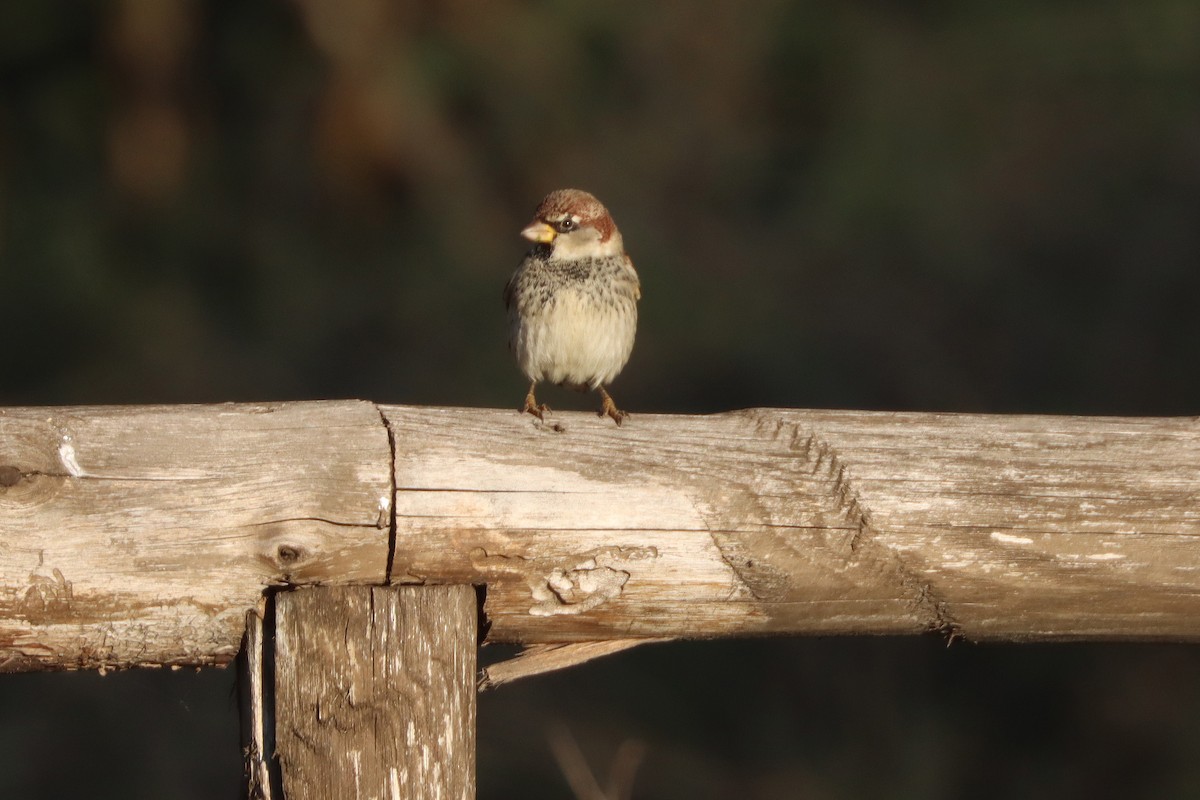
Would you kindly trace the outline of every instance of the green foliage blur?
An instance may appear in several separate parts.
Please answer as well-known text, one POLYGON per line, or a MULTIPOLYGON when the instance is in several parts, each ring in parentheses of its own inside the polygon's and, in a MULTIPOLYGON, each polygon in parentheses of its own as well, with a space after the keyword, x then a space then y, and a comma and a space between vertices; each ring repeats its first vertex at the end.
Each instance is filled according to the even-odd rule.
MULTIPOLYGON (((680 2, 284 0, 115 0, 109 3, 15 0, 0 5, 0 390, 0 406, 365 397, 382 402, 518 407, 525 387, 506 350, 500 290, 524 250, 516 234, 545 192, 568 185, 591 190, 611 209, 644 281, 638 344, 613 393, 631 413, 706 412, 760 405, 1044 413, 1195 414, 1200 405, 1200 5, 1191 0, 1074 3, 680 2)), ((600 775, 624 738, 647 743, 635 797, 844 798, 1199 797, 1200 653, 1180 646, 944 646, 935 640, 778 640, 661 646, 483 697, 480 720, 480 797, 570 797, 544 739, 553 719, 567 724, 600 775)), ((229 673, 0 678, 0 797, 236 797, 240 767, 229 673)), ((547 389, 550 406, 587 409, 592 400, 547 389)))

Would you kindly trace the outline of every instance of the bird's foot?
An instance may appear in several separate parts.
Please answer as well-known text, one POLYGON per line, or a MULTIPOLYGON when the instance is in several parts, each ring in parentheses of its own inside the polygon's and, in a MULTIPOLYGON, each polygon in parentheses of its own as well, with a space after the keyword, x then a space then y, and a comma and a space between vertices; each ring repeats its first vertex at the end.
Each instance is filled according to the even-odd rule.
POLYGON ((526 397, 524 407, 520 409, 522 413, 528 413, 534 416, 538 419, 544 422, 544 415, 552 410, 545 404, 538 404, 534 395, 531 390, 526 397))
POLYGON ((612 418, 619 427, 625 418, 629 417, 629 413, 618 408, 612 398, 604 388, 600 386, 599 391, 602 398, 602 408, 597 414, 602 418, 606 416, 612 418))

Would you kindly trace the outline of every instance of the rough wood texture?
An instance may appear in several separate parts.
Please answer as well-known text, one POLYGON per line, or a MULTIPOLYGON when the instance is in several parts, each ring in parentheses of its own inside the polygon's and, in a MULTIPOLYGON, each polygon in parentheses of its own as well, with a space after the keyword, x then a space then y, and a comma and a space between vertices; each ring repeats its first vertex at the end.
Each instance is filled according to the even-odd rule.
POLYGON ((273 718, 273 660, 268 658, 268 648, 272 640, 265 625, 268 600, 266 596, 260 599, 259 607, 246 615, 246 633, 241 664, 243 671, 238 680, 243 735, 242 739, 247 785, 246 800, 274 800, 273 768, 275 764, 273 718))
POLYGON ((1146 638, 1200 640, 1200 418, 1142 419, 755 410, 704 417, 635 415, 620 428, 586 413, 553 414, 545 425, 510 411, 384 407, 396 442, 397 530, 393 580, 486 583, 491 641, 533 642, 768 633, 910 633, 931 630, 978 639, 1146 638))
POLYGON ((424 798, 443 800, 474 797, 475 711, 476 595, 470 586, 408 586, 404 587, 318 587, 282 593, 276 597, 276 742, 287 800, 338 800, 424 798))
MULTIPOLYGON (((393 577, 409 582, 486 584, 490 637, 496 641, 553 642, 765 633, 901 633, 934 629, 975 638, 1148 638, 1200 640, 1200 420, 1087 418, 755 410, 705 417, 636 415, 620 428, 586 413, 556 413, 545 426, 512 410, 385 408, 399 455, 394 464, 397 539, 393 577)), ((348 402, 263 405, 0 409, 0 670, 223 663, 234 656, 245 616, 268 584, 385 584, 394 487, 388 431, 373 403, 348 402)))
POLYGON ((237 654, 247 610, 256 606, 265 586, 293 582, 384 583, 390 524, 391 455, 387 432, 373 403, 351 402, 207 406, 0 409, 0 671, 51 668, 101 669, 136 665, 225 663, 237 654))

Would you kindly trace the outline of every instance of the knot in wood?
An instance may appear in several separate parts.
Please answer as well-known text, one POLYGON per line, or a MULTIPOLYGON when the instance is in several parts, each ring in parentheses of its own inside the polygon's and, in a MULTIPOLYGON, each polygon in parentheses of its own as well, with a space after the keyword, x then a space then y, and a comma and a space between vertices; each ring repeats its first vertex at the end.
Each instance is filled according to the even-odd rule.
POLYGON ((302 548, 298 546, 287 544, 282 544, 277 547, 276 554, 277 560, 282 567, 291 567, 304 558, 304 552, 302 548))
POLYGON ((6 511, 15 511, 19 509, 35 509, 53 501, 63 489, 67 478, 61 475, 49 473, 36 468, 22 467, 11 464, 0 465, 0 501, 6 511))
POLYGON ((11 465, 0 465, 0 488, 6 488, 14 486, 19 483, 22 477, 22 473, 20 469, 11 465))

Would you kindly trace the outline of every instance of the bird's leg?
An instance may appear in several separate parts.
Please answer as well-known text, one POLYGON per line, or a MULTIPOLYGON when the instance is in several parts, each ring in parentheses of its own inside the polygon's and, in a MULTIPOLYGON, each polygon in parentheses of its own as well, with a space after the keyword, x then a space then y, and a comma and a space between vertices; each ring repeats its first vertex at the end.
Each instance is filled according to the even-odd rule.
POLYGON ((540 420, 544 421, 544 414, 551 410, 546 404, 538 404, 535 395, 536 382, 532 382, 526 397, 524 407, 521 409, 522 413, 528 413, 536 417, 540 420))
POLYGON ((612 398, 603 386, 598 386, 596 390, 600 393, 602 400, 602 408, 598 415, 602 417, 607 416, 613 419, 619 427, 625 418, 629 416, 628 412, 618 409, 612 398))

